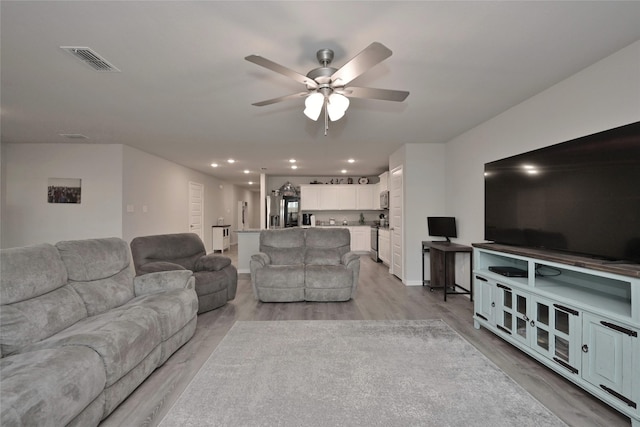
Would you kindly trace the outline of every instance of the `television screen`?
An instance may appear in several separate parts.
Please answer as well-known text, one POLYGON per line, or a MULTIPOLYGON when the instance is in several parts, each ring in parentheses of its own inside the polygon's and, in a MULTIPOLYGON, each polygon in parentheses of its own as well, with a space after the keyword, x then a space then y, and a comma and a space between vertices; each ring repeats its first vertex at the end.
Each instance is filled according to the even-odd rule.
POLYGON ((427 217, 428 225, 428 230, 429 236, 442 237, 446 237, 448 242, 450 237, 457 237, 457 232, 455 218, 453 217, 427 217))
POLYGON ((628 125, 485 164, 485 239, 499 243, 564 251, 614 260, 640 262, 640 121, 628 125))

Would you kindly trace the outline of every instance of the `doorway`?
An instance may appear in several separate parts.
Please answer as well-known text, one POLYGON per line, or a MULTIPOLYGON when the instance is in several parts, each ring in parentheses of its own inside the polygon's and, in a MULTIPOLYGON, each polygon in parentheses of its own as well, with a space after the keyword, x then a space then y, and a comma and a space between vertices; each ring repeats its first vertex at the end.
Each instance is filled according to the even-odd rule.
POLYGON ((193 182, 189 182, 189 206, 188 210, 189 214, 189 232, 197 234, 204 243, 204 237, 203 233, 204 225, 204 184, 193 182))
POLYGON ((403 167, 401 166, 393 169, 390 174, 391 178, 390 183, 389 206, 391 239, 391 255, 390 272, 401 280, 403 280, 403 188, 403 167))

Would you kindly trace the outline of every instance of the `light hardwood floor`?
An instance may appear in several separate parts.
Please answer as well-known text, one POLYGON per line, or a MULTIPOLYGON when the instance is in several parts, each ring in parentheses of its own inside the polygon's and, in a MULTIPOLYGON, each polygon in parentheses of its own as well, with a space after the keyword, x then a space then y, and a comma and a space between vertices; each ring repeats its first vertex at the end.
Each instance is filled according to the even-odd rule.
MULTIPOLYGON (((237 297, 225 306, 199 316, 196 333, 193 338, 158 369, 108 418, 103 422, 103 426, 156 426, 231 327, 236 321, 309 320, 325 320, 442 319, 496 364, 513 379, 570 426, 591 427, 629 426, 631 421, 627 418, 484 329, 474 330, 472 318, 472 304, 466 296, 450 296, 445 304, 441 291, 430 292, 426 287, 406 287, 396 278, 388 273, 388 268, 364 255, 361 259, 360 281, 356 298, 348 302, 338 303, 261 303, 255 300, 252 293, 249 275, 239 275, 237 297)), ((224 252, 236 263, 238 247, 232 247, 231 252, 224 252)), ((424 364, 430 363, 429 354, 424 354, 424 364)))

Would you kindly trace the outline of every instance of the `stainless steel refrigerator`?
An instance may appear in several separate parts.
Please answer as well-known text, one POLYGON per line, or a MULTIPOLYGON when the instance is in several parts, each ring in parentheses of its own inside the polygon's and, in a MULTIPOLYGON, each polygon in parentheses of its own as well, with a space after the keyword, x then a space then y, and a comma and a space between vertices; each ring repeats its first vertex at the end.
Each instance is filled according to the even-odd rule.
POLYGON ((295 227, 299 225, 298 221, 300 201, 298 196, 267 196, 266 203, 266 222, 267 220, 266 228, 270 229, 274 228, 295 227))

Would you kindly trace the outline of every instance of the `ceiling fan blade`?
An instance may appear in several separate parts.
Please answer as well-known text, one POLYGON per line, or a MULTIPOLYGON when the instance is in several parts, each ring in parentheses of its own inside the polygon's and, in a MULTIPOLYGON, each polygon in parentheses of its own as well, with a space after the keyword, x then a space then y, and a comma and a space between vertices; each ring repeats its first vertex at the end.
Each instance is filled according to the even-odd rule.
POLYGON ((405 100, 409 94, 409 91, 405 91, 382 89, 373 88, 353 87, 348 87, 338 90, 334 90, 334 92, 339 93, 352 98, 359 98, 383 100, 401 102, 405 100))
POLYGON ((258 55, 249 55, 244 59, 255 64, 276 72, 292 79, 306 85, 310 88, 314 88, 314 89, 318 87, 317 83, 312 79, 274 62, 258 55))
POLYGON ((263 101, 255 103, 251 105, 258 106, 265 106, 284 101, 306 97, 309 93, 309 92, 304 91, 306 92, 301 92, 284 96, 263 101))
POLYGON ((330 77, 333 82, 339 80, 338 85, 343 87, 360 75, 367 71, 374 66, 391 56, 392 51, 380 43, 375 41, 339 69, 330 77))

